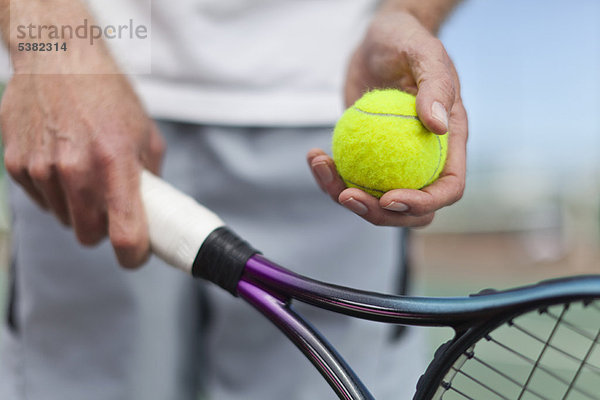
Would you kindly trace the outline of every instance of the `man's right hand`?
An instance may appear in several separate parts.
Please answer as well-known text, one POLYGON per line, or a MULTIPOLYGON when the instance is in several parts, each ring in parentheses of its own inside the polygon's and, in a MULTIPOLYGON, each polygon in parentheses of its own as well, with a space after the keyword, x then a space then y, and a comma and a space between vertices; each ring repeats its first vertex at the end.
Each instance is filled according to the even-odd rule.
POLYGON ((53 212, 63 224, 72 226, 79 241, 85 245, 94 245, 108 235, 121 265, 132 268, 141 265, 149 254, 148 230, 139 190, 140 170, 146 168, 157 173, 160 167, 165 145, 154 123, 149 119, 125 77, 119 74, 99 75, 64 75, 16 74, 7 85, 0 109, 0 119, 5 152, 5 166, 10 174, 40 206, 53 212))

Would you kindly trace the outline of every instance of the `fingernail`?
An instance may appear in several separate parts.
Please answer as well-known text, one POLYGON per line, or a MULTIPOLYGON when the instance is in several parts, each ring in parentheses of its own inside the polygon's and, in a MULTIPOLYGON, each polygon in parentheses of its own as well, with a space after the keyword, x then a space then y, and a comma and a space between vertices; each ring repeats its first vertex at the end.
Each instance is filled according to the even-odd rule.
POLYGON ((350 198, 343 202, 342 201, 342 205, 358 215, 364 215, 368 212, 368 208, 361 202, 351 197, 350 198))
POLYGON ((404 212, 408 210, 409 206, 403 203, 399 202, 391 201, 388 205, 383 207, 384 208, 391 211, 400 212, 404 212))
POLYGON ((434 101, 431 108, 433 118, 434 118, 439 121, 443 124, 446 130, 448 129, 448 114, 445 108, 440 102, 436 101, 434 101))
POLYGON ((330 183, 333 179, 333 175, 330 168, 326 162, 318 162, 320 163, 313 164, 313 168, 321 183, 326 184, 330 183))

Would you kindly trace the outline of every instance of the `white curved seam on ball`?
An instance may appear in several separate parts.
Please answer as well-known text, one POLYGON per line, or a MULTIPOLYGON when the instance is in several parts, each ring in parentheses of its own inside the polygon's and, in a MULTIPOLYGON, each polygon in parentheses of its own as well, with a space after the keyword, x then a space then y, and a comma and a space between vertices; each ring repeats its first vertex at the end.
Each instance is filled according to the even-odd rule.
POLYGON ((439 150, 438 164, 437 165, 434 171, 434 172, 425 185, 420 188, 421 189, 431 184, 435 179, 435 177, 440 167, 443 156, 442 154, 443 148, 440 137, 439 135, 436 135, 436 139, 438 140, 439 150))
POLYGON ((419 120, 417 116, 405 115, 401 114, 385 113, 378 113, 366 111, 359 108, 355 106, 351 107, 357 111, 367 115, 375 116, 388 117, 396 117, 410 119, 419 120))
POLYGON ((386 191, 381 190, 364 186, 356 183, 352 181, 347 179, 340 175, 340 176, 344 181, 349 183, 355 186, 360 189, 373 191, 381 193, 386 193, 386 191))

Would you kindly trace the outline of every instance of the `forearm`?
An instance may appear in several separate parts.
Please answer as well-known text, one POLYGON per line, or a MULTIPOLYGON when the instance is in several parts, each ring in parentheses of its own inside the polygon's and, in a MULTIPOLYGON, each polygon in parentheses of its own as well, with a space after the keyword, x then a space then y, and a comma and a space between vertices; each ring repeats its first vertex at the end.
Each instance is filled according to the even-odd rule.
POLYGON ((10 4, 11 0, 0 0, 0 33, 2 42, 8 45, 8 41, 10 25, 10 4))
POLYGON ((412 15, 420 21, 422 25, 426 27, 431 32, 436 34, 444 21, 452 11, 462 0, 384 0, 378 10, 378 12, 386 12, 403 11, 412 15))

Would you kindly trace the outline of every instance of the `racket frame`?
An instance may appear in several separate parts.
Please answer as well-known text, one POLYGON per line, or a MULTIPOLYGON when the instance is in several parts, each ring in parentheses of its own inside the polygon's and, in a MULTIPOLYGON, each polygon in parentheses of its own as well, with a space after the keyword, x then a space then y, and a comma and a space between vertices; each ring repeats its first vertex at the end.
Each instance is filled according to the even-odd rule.
POLYGON ((292 309, 292 301, 296 300, 317 307, 356 318, 387 323, 415 326, 441 326, 454 328, 455 338, 442 346, 419 381, 414 400, 427 400, 433 397, 451 365, 459 357, 476 341, 492 329, 525 312, 552 305, 600 297, 600 276, 592 275, 555 279, 504 291, 490 291, 466 297, 414 297, 383 294, 354 289, 322 282, 294 273, 270 261, 258 253, 249 258, 237 287, 237 294, 263 314, 288 337, 318 370, 340 399, 365 400, 374 398, 350 367, 321 333, 292 309))
MULTIPOLYGON (((488 324, 498 324, 510 317, 539 307, 581 300, 600 298, 600 275, 563 278, 510 290, 467 297, 416 297, 381 294, 334 285, 307 278, 287 270, 261 256, 245 242, 228 230, 217 215, 148 171, 141 171, 141 192, 148 223, 152 251, 169 264, 188 273, 215 283, 236 296, 240 296, 262 312, 290 338, 318 369, 341 399, 372 399, 371 395, 344 360, 318 331, 290 308, 293 299, 327 310, 357 318, 400 325, 439 326, 452 327, 457 334, 452 344, 444 347, 452 350, 434 360, 421 380, 423 385, 430 386, 439 380, 432 371, 436 363, 442 367, 457 354, 462 343, 467 343, 488 324)), ((418 396, 425 391, 419 389, 416 399, 429 399, 426 395, 418 396)), ((374 266, 365 266, 366 272, 374 266)))

